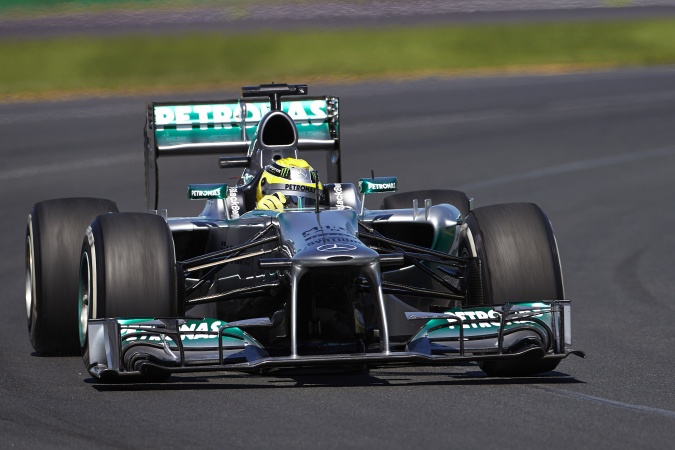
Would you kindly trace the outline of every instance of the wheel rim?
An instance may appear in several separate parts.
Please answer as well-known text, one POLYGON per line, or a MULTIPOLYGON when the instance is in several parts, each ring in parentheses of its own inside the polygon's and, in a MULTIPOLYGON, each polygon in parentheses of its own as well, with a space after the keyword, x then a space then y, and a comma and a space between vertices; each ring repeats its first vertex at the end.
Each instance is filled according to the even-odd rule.
POLYGON ((89 313, 89 307, 91 300, 91 275, 89 255, 85 252, 82 256, 81 260, 80 269, 78 302, 79 318, 79 335, 81 347, 84 347, 86 342, 89 313))
POLYGON ((34 258, 34 252, 32 238, 30 234, 26 237, 26 277, 25 292, 26 312, 29 329, 30 329, 31 325, 32 314, 34 298, 34 275, 35 271, 34 258))

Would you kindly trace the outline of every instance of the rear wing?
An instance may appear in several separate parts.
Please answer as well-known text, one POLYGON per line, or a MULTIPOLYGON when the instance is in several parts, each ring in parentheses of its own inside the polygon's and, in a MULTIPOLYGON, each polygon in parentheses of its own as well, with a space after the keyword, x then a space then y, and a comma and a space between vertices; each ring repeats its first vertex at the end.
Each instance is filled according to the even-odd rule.
MULTIPOLYGON (((261 119, 272 109, 270 104, 276 99, 264 98, 244 98, 234 100, 189 102, 148 102, 144 137, 146 200, 147 209, 158 209, 159 197, 159 171, 157 159, 167 156, 216 155, 240 155, 242 161, 251 156, 252 146, 261 119)), ((295 123, 298 134, 298 151, 319 150, 327 152, 328 182, 341 182, 341 170, 339 136, 338 98, 330 96, 284 96, 280 103, 281 110, 289 115, 295 123)))

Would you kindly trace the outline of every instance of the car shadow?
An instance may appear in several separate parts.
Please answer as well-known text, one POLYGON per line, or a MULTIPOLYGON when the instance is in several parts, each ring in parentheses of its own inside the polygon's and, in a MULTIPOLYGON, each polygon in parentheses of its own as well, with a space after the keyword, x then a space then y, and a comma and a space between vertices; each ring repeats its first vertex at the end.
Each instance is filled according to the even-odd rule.
POLYGON ((139 378, 109 383, 92 378, 83 380, 99 392, 130 391, 179 391, 202 390, 238 390, 308 388, 361 387, 471 386, 488 385, 494 386, 505 385, 565 385, 586 383, 564 372, 554 371, 534 376, 512 377, 489 377, 481 370, 469 370, 464 372, 442 373, 436 371, 428 372, 423 368, 418 371, 395 371, 391 372, 381 369, 345 374, 268 374, 264 375, 236 374, 186 374, 174 375, 162 382, 145 382, 139 378))

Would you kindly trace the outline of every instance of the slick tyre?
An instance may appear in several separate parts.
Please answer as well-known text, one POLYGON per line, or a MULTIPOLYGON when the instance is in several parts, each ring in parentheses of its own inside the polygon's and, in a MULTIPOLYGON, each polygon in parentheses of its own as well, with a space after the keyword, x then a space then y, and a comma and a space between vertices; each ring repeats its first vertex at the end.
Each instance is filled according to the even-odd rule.
POLYGON ((79 354, 80 348, 77 329, 78 317, 77 295, 81 242, 88 224, 98 215, 118 211, 116 204, 109 200, 90 198, 63 198, 36 203, 28 217, 26 236, 26 308, 28 329, 31 343, 36 352, 42 355, 68 354, 79 354))
POLYGON ((424 207, 424 199, 431 199, 433 205, 444 203, 450 204, 456 207, 460 211, 462 218, 468 214, 470 207, 469 200, 464 192, 453 190, 418 190, 420 191, 405 192, 393 194, 384 198, 380 207, 382 209, 400 209, 411 208, 413 204, 413 200, 417 198, 419 207, 424 207))
POLYGON ((514 301, 543 300, 564 299, 563 281, 557 246, 551 225, 547 217, 537 205, 529 203, 507 203, 473 209, 467 216, 461 233, 460 252, 461 256, 473 256, 478 258, 480 262, 480 284, 480 289, 469 290, 469 303, 475 305, 501 304, 514 301))
MULTIPOLYGON (((512 203, 495 205, 474 209, 467 216, 461 234, 460 255, 477 257, 481 264, 470 266, 467 289, 468 302, 472 305, 490 305, 518 301, 564 299, 563 280, 557 246, 551 225, 547 217, 537 205, 529 203, 512 203)), ((557 366, 559 360, 534 359, 525 361, 488 361, 479 363, 479 367, 490 376, 513 376, 532 375, 552 370, 557 366)))
POLYGON ((479 362, 479 368, 489 376, 494 377, 524 377, 536 375, 555 370, 560 361, 557 359, 528 359, 526 360, 518 359, 513 360, 495 361, 483 361, 479 362))
POLYGON ((161 216, 143 213, 118 213, 120 214, 99 216, 90 224, 81 247, 79 297, 80 324, 79 329, 80 343, 85 351, 88 319, 95 318, 136 317, 176 317, 179 313, 177 290, 176 263, 172 235, 165 221, 161 216))

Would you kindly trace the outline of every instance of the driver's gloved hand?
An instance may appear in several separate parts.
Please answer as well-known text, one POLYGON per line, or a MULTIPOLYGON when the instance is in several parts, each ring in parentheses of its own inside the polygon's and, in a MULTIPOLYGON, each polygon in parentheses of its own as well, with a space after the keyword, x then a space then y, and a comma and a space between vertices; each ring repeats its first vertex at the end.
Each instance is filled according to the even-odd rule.
POLYGON ((283 211, 286 201, 286 197, 282 193, 276 192, 274 193, 263 197, 257 202, 256 208, 262 210, 269 210, 281 212, 283 211))

